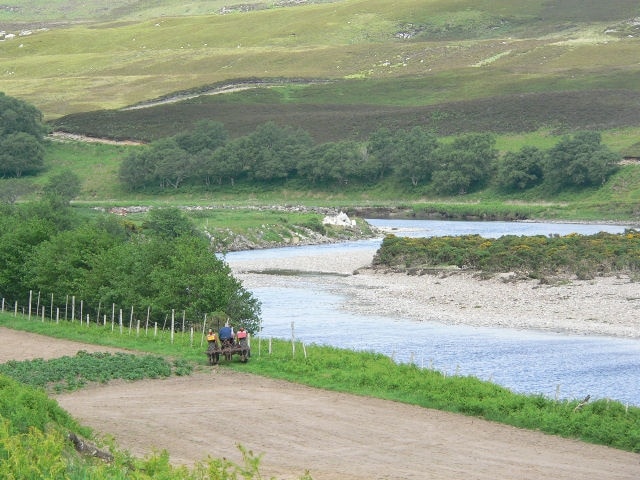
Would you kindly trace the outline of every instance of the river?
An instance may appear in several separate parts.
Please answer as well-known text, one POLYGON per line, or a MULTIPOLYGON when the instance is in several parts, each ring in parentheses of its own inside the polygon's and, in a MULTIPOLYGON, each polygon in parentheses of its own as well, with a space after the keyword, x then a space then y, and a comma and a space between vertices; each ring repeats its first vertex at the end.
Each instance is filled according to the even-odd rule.
MULTIPOLYGON (((411 362, 421 367, 436 369, 450 375, 467 375, 494 382, 513 391, 561 399, 608 398, 640 407, 640 340, 601 336, 588 336, 505 328, 494 328, 448 325, 434 321, 420 321, 398 317, 360 315, 344 307, 350 299, 330 288, 331 281, 325 274, 289 273, 285 275, 264 275, 260 284, 249 288, 262 304, 263 329, 258 336, 290 339, 293 332, 299 341, 383 353, 400 362, 411 362), (389 341, 390 332, 412 331, 409 339, 389 341)), ((368 223, 397 235, 417 237, 476 234, 493 239, 506 234, 523 235, 543 235, 576 233, 591 234, 603 231, 618 233, 624 231, 625 226, 564 223, 502 222, 472 222, 417 220, 382 220, 370 219, 368 223)), ((246 261, 262 261, 267 269, 275 264, 286 266, 287 260, 295 257, 324 258, 348 258, 364 252, 372 256, 380 245, 381 238, 325 245, 291 247, 228 253, 225 258, 232 268, 246 261)))

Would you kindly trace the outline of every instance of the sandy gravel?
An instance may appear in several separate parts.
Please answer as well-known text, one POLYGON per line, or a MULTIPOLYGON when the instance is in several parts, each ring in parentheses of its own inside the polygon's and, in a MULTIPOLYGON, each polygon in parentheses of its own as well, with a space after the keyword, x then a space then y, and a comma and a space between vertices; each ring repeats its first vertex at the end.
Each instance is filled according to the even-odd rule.
POLYGON ((369 269, 375 251, 360 251, 347 258, 332 257, 330 253, 306 257, 254 261, 229 262, 235 274, 249 290, 278 280, 271 275, 255 273, 265 269, 283 269, 337 274, 314 277, 315 281, 352 299, 344 307, 361 313, 382 314, 419 320, 433 320, 448 324, 462 324, 478 326, 521 328, 636 338, 640 338, 640 283, 633 281, 626 275, 597 278, 593 280, 574 280, 552 284, 542 284, 537 280, 515 280, 514 274, 501 274, 485 280, 472 273, 450 273, 435 275, 412 276, 401 273, 385 273, 369 269))

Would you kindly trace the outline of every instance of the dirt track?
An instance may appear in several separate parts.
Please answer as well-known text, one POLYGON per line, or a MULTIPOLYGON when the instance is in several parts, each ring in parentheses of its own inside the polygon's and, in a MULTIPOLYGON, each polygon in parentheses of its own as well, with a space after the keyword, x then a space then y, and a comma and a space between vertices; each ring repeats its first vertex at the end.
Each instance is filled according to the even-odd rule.
MULTIPOLYGON (((282 479, 299 478, 307 469, 315 480, 428 479, 539 479, 552 478, 557 480, 640 479, 640 455, 495 424, 477 419, 390 402, 325 391, 230 371, 223 367, 203 367, 203 371, 192 376, 130 383, 120 382, 92 387, 56 397, 61 406, 95 431, 114 436, 119 446, 143 457, 154 449, 167 449, 173 462, 191 465, 209 456, 240 461, 237 443, 257 454, 264 454, 261 464, 263 473, 282 479)), ((78 351, 112 350, 0 328, 0 363, 11 359, 48 358, 74 354, 78 351)))

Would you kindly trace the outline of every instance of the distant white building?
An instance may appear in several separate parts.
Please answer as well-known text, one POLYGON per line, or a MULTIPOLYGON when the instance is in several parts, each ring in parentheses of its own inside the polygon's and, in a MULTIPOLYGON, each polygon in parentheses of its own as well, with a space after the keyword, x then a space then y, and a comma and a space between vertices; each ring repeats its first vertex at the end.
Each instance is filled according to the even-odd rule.
POLYGON ((346 227, 356 227, 356 221, 349 219, 348 214, 341 212, 333 216, 329 215, 325 216, 323 220, 323 225, 330 225, 346 227))

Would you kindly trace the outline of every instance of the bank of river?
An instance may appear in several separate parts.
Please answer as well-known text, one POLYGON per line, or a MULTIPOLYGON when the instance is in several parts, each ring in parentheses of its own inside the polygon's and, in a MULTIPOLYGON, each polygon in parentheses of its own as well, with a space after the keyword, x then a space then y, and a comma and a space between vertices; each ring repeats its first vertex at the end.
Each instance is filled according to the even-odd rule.
MULTIPOLYGON (((499 278, 480 280, 469 275, 411 277, 400 274, 381 274, 367 269, 381 239, 377 239, 338 244, 231 253, 226 257, 234 272, 263 304, 263 336, 290 338, 293 323, 296 337, 303 341, 381 352, 404 362, 409 361, 453 374, 470 375, 491 380, 518 391, 570 398, 612 398, 640 406, 640 353, 639 286, 625 277, 557 285, 540 285, 535 282, 506 282, 499 278)), ((406 235, 428 235, 478 233, 490 237, 514 232, 518 234, 559 233, 594 233, 603 229, 614 232, 624 230, 621 226, 487 222, 378 222, 374 225, 406 235)))

